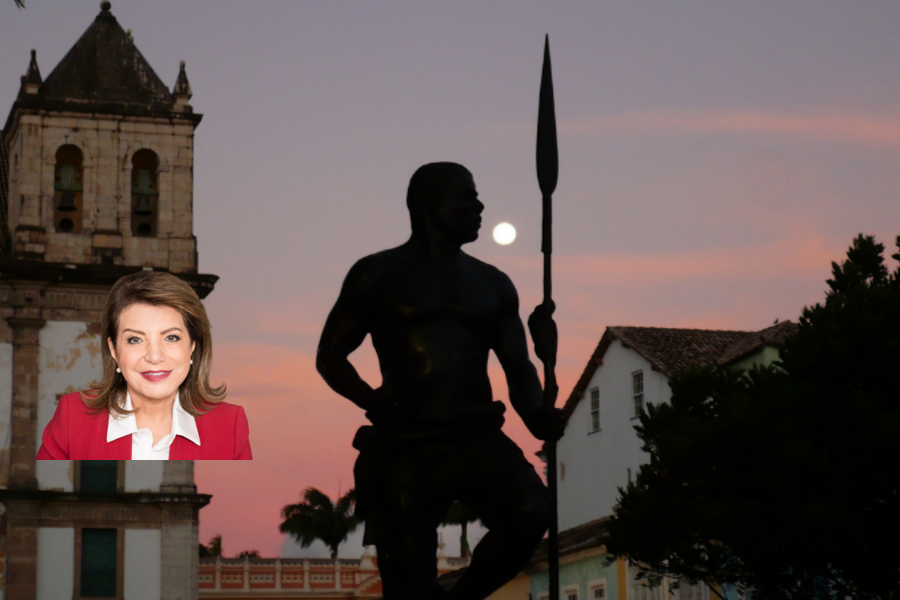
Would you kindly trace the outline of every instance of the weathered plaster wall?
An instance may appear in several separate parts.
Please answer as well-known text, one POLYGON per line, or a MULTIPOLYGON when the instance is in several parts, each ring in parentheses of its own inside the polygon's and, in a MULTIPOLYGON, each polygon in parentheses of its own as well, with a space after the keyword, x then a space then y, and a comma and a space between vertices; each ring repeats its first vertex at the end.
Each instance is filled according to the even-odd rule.
POLYGON ((164 461, 125 461, 125 492, 159 492, 163 479, 164 461))
MULTIPOLYGON (((100 354, 99 324, 79 322, 48 321, 39 333, 40 343, 37 420, 38 448, 45 428, 55 412, 60 396, 65 394, 83 389, 92 381, 99 378, 102 373, 102 360, 100 354)), ((37 461, 38 473, 57 472, 50 461, 37 461)), ((60 486, 53 484, 49 488, 60 486)))
POLYGON ((36 462, 35 466, 39 489, 69 492, 74 491, 74 462, 66 460, 41 460, 36 462))
POLYGON ((72 597, 74 586, 74 561, 75 530, 71 527, 40 527, 37 531, 37 600, 56 600, 72 597))
POLYGON ((125 575, 124 586, 124 596, 129 600, 159 600, 161 596, 161 532, 157 529, 126 529, 124 533, 125 541, 124 570, 125 575))

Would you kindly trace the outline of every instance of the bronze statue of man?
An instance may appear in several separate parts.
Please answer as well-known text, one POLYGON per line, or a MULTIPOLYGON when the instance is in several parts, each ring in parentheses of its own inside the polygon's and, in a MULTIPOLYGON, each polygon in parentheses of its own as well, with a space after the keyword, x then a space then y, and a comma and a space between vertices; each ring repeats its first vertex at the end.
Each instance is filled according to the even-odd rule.
MULTIPOLYGON (((488 353, 493 350, 506 374, 510 402, 537 439, 559 439, 564 428, 561 410, 542 407, 542 387, 529 357, 515 286, 503 272, 460 251, 462 245, 477 240, 483 208, 470 171, 455 163, 430 163, 418 169, 411 179, 406 197, 413 231, 407 243, 360 259, 350 270, 324 328, 318 349, 317 368, 330 387, 365 410, 372 425, 361 427, 353 443, 360 452, 355 468, 358 516, 366 521, 365 544, 375 544, 386 600, 425 600, 448 595, 436 583, 436 530, 452 502, 458 500, 472 508, 489 531, 475 548, 470 567, 448 594, 456 600, 481 600, 513 578, 526 564, 548 527, 550 504, 546 488, 519 448, 501 432, 505 406, 494 400, 487 372, 488 353), (370 335, 380 363, 383 384, 375 390, 361 379, 347 357, 370 335)), ((530 321, 533 331, 549 332, 536 345, 555 344, 555 328, 549 313, 539 309, 530 321)))

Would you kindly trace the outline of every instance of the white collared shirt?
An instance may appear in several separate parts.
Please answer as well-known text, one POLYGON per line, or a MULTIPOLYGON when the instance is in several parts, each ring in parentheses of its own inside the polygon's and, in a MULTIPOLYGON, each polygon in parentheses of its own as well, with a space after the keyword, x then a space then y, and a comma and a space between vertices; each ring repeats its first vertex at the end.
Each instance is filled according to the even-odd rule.
MULTIPOLYGON (((132 435, 132 460, 168 460, 170 447, 176 435, 180 435, 200 446, 200 440, 194 417, 183 408, 177 392, 173 406, 172 429, 169 435, 165 436, 154 445, 152 444, 153 435, 150 429, 146 428, 138 430, 135 415, 114 417, 110 414, 107 433, 107 443, 128 435, 132 435)), ((124 410, 133 410, 130 394, 126 393, 124 410)))

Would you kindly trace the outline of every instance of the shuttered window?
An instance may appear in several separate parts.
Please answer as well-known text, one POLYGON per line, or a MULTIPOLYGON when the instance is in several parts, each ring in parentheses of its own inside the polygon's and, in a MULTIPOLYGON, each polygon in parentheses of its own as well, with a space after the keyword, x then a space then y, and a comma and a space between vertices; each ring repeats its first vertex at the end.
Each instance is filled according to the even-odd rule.
POLYGON ((81 461, 80 482, 80 492, 99 493, 115 493, 117 490, 117 476, 118 466, 117 461, 111 460, 106 461, 81 461))
POLYGON ((116 567, 117 559, 116 545, 117 539, 117 529, 82 529, 81 544, 81 580, 80 593, 81 597, 112 598, 116 597, 117 571, 116 567))

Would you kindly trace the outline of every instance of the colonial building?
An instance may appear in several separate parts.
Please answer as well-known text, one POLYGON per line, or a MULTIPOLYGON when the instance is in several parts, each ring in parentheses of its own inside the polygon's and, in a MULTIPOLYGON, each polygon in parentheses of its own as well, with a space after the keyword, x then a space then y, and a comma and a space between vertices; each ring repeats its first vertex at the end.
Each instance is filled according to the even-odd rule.
POLYGON ((174 85, 172 92, 156 74, 104 2, 93 23, 45 79, 33 49, 17 96, 0 133, 0 466, 0 501, 5 509, 0 544, 5 560, 5 595, 6 599, 106 597, 155 600, 197 598, 198 511, 211 497, 195 493, 192 462, 35 461, 41 434, 62 394, 83 388, 100 374, 100 314, 111 285, 122 276, 143 269, 170 271, 190 283, 202 298, 211 292, 218 277, 198 273, 196 240, 193 234, 193 135, 201 117, 190 106, 191 91, 184 67, 172 70, 174 85))
MULTIPOLYGON (((788 320, 757 332, 636 327, 608 327, 604 333, 564 406, 567 417, 566 433, 557 445, 558 503, 560 534, 560 573, 561 597, 565 600, 710 600, 710 591, 703 585, 682 584, 670 590, 670 581, 656 588, 649 588, 635 578, 637 570, 621 559, 606 566, 608 557, 601 541, 603 523, 612 513, 618 497, 618 490, 636 477, 640 466, 649 460, 633 427, 646 403, 664 403, 670 400, 669 380, 678 371, 697 366, 714 364, 744 368, 757 364, 768 364, 778 359, 778 349, 786 337, 796 331, 796 325, 788 320)), ((543 556, 539 551, 530 568, 530 598, 540 600, 546 599, 549 582, 545 550, 543 556)), ((736 598, 735 590, 724 590, 727 597, 736 598)))

